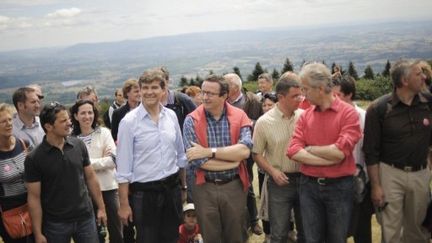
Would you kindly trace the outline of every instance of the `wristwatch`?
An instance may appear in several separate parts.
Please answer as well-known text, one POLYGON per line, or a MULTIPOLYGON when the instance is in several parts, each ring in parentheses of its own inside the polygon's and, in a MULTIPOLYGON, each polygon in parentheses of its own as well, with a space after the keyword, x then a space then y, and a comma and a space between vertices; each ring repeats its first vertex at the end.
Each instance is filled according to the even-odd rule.
POLYGON ((211 148, 212 156, 211 158, 215 158, 217 150, 217 148, 211 148))

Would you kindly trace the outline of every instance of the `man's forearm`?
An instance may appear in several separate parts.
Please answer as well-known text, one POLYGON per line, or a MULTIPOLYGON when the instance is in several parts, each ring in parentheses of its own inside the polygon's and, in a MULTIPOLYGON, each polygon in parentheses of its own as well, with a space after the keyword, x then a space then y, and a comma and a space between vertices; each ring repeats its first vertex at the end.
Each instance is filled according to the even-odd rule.
POLYGON ((29 211, 31 216, 32 222, 33 233, 35 236, 38 235, 42 234, 42 210, 40 200, 40 198, 37 198, 29 195, 28 200, 29 211))
POLYGON ((293 156, 292 155, 292 159, 296 161, 307 165, 318 166, 328 166, 333 165, 339 163, 339 161, 333 161, 322 158, 315 155, 306 151, 305 149, 302 149, 298 152, 293 156))
POLYGON ((369 165, 367 166, 367 170, 370 182, 372 187, 376 186, 380 186, 381 185, 380 181, 379 172, 379 164, 375 164, 373 165, 369 165))
POLYGON ((126 205, 129 206, 128 193, 129 195, 129 183, 127 182, 125 183, 119 183, 119 187, 118 190, 119 194, 119 198, 120 206, 122 205, 126 205))
POLYGON ((320 146, 309 146, 308 148, 308 152, 311 153, 316 156, 328 160, 341 162, 345 157, 344 153, 337 148, 333 143, 332 145, 320 146))
POLYGON ((94 202, 96 202, 97 208, 100 210, 105 210, 105 204, 104 204, 102 195, 100 187, 97 179, 95 175, 94 177, 90 178, 87 179, 87 185, 89 189, 91 195, 94 202))
POLYGON ((223 147, 219 147, 217 148, 216 157, 218 160, 236 162, 241 161, 248 158, 250 154, 250 150, 246 145, 242 144, 234 144, 234 145, 223 147))
POLYGON ((201 165, 201 168, 205 170, 212 171, 222 171, 236 168, 238 167, 240 162, 226 161, 221 160, 217 159, 209 159, 209 160, 201 165))
POLYGON ((253 153, 253 158, 255 162, 256 162, 258 166, 269 174, 272 175, 275 168, 260 154, 253 153))

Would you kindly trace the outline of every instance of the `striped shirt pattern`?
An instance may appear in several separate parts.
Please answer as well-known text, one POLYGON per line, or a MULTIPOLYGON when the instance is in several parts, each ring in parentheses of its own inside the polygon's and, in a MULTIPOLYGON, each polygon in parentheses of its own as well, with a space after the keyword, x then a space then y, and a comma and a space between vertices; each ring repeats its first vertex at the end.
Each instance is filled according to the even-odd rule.
POLYGON ((285 117, 281 110, 280 110, 277 105, 257 120, 254 130, 253 141, 254 145, 253 146, 252 152, 256 154, 263 154, 266 159, 274 168, 286 173, 299 172, 299 164, 289 159, 286 155, 286 150, 293 135, 296 123, 302 111, 303 110, 297 109, 292 117, 285 117))
MULTIPOLYGON (((26 153, 23 149, 19 154, 7 159, 0 160, 0 197, 4 198, 5 197, 9 197, 19 195, 27 192, 25 187, 24 180, 24 162, 26 155, 26 153)), ((17 144, 20 142, 17 140, 17 144)))

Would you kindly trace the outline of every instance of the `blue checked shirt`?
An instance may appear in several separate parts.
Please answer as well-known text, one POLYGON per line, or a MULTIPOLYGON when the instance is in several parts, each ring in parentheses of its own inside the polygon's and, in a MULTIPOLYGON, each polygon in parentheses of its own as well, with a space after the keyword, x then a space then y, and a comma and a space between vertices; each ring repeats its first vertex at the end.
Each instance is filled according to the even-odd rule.
MULTIPOLYGON (((208 143, 209 147, 224 147, 232 145, 231 142, 229 127, 229 123, 226 114, 226 110, 225 108, 222 115, 219 120, 215 120, 211 114, 206 111, 205 112, 208 125, 207 130, 208 143)), ((186 149, 192 147, 191 142, 192 141, 198 144, 192 117, 187 116, 184 123, 183 138, 186 149)), ((205 178, 209 180, 229 180, 235 177, 238 173, 238 168, 224 171, 205 171, 205 178)), ((253 147, 250 127, 243 127, 240 131, 239 139, 237 143, 246 145, 250 149, 253 147)), ((207 157, 202 159, 198 159, 191 162, 187 171, 189 176, 194 176, 192 173, 204 163, 208 161, 207 157)))

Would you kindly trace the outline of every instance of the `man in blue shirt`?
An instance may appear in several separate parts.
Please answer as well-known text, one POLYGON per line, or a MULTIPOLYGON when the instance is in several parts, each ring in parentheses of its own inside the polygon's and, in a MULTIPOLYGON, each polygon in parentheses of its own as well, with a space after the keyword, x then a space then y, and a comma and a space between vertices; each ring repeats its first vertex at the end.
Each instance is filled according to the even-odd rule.
POLYGON ((246 197, 249 184, 248 174, 244 160, 248 158, 252 147, 251 134, 251 122, 243 110, 230 105, 226 101, 228 93, 228 84, 223 77, 215 75, 209 75, 202 85, 203 104, 186 117, 184 125, 184 143, 187 148, 187 156, 190 163, 195 172, 196 178, 192 190, 193 197, 197 212, 198 220, 205 243, 234 242, 246 242, 246 197))
POLYGON ((122 222, 126 225, 133 220, 137 231, 136 242, 177 242, 178 234, 178 228, 182 221, 182 200, 186 195, 180 186, 185 184, 184 176, 180 179, 179 172, 180 168, 184 168, 186 164, 186 158, 179 124, 175 113, 171 110, 162 106, 160 102, 162 95, 165 91, 165 80, 160 69, 153 69, 145 72, 139 79, 139 84, 142 96, 142 102, 137 108, 131 111, 121 120, 118 135, 117 160, 117 179, 119 183, 119 190, 120 204, 119 215, 122 222), (129 204, 128 198, 129 188, 132 194, 132 210, 129 204))

